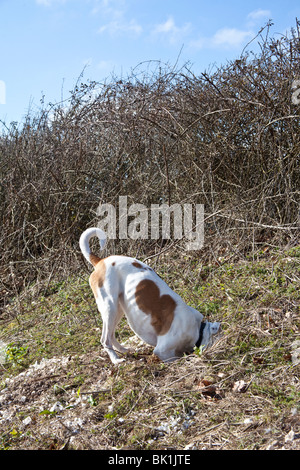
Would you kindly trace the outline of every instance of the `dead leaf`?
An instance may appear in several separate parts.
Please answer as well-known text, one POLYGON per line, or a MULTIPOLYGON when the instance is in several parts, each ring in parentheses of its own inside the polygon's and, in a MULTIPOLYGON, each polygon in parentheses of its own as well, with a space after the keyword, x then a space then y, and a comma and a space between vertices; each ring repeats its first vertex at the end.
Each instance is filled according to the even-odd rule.
POLYGON ((216 394, 216 386, 212 384, 213 383, 205 379, 202 379, 199 383, 198 385, 202 394, 205 395, 209 395, 211 396, 216 394))
POLYGON ((154 353, 153 355, 146 357, 146 361, 149 365, 150 364, 160 363, 161 361, 158 356, 157 357, 154 353))

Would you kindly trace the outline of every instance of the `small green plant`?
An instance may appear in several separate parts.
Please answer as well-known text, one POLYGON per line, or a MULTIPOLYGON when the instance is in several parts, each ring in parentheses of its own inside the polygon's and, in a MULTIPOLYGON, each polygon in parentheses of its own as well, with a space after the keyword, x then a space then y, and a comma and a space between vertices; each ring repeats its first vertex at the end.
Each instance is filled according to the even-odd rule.
POLYGON ((89 395, 87 400, 88 402, 91 406, 96 406, 97 404, 97 400, 93 397, 92 393, 91 395, 89 395))
POLYGON ((28 352, 28 348, 26 347, 16 345, 13 343, 9 343, 6 349, 6 356, 7 360, 13 364, 13 366, 21 365, 25 356, 26 356, 28 352))
POLYGON ((195 355, 199 357, 201 357, 203 353, 205 347, 201 345, 199 347, 195 346, 193 352, 194 350, 195 355))
POLYGON ((219 304, 217 301, 211 300, 213 301, 204 302, 203 306, 202 307, 203 314, 208 317, 210 315, 215 315, 218 313, 219 309, 219 304))
POLYGON ((21 437, 20 436, 21 434, 18 430, 14 429, 9 433, 13 438, 21 437))
POLYGON ((111 411, 104 415, 104 419, 105 418, 109 420, 113 420, 117 415, 117 412, 115 411, 111 411))
POLYGON ((40 412, 39 413, 40 416, 52 416, 56 415, 57 412, 55 411, 53 411, 46 409, 40 412))

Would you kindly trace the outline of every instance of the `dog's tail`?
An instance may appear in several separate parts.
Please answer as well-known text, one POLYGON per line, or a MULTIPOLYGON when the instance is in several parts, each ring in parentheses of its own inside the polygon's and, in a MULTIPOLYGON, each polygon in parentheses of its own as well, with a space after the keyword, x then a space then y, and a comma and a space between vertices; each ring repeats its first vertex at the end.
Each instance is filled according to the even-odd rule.
POLYGON ((96 236, 98 237, 100 245, 100 249, 103 250, 105 246, 106 242, 106 235, 104 231, 99 228, 92 227, 84 231, 81 236, 79 241, 79 245, 82 253, 86 260, 94 266, 102 259, 91 252, 89 244, 90 239, 96 236))

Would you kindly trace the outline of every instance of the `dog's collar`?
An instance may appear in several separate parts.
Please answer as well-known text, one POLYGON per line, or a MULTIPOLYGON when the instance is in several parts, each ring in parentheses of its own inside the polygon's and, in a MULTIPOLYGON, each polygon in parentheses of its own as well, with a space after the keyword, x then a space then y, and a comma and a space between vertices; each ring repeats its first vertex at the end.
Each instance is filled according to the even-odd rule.
POLYGON ((199 337, 197 341, 195 346, 198 348, 199 348, 202 342, 203 336, 203 332, 206 325, 206 322, 201 322, 200 330, 199 333, 199 337))

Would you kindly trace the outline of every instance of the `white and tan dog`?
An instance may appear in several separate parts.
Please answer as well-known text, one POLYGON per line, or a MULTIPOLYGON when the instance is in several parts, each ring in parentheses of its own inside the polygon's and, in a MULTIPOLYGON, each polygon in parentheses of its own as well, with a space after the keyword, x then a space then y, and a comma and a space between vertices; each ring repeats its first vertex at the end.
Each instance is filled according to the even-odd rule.
POLYGON ((115 364, 124 360, 119 358, 115 350, 125 354, 128 350, 118 343, 115 337, 115 331, 124 312, 130 326, 137 336, 145 342, 155 347, 154 352, 162 361, 171 361, 180 357, 185 352, 192 351, 194 347, 206 346, 211 342, 212 336, 218 332, 220 323, 203 322, 203 315, 193 308, 185 304, 181 297, 172 291, 164 281, 147 265, 133 258, 116 255, 101 259, 90 251, 89 241, 93 237, 98 236, 101 250, 105 247, 106 235, 100 228, 88 228, 80 237, 80 248, 86 260, 94 266, 94 270, 91 275, 89 281, 95 297, 98 309, 102 316, 103 322, 101 341, 111 360, 115 364))

